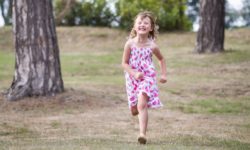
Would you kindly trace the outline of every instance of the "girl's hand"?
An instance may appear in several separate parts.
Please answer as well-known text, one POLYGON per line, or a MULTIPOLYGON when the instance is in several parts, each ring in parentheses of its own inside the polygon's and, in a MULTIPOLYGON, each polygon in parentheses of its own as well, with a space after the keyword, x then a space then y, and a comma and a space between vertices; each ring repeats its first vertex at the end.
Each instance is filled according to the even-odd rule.
POLYGON ((162 83, 166 83, 167 81, 166 76, 161 76, 160 79, 161 84, 162 83))
POLYGON ((134 76, 136 80, 141 79, 145 78, 144 77, 144 74, 140 72, 136 72, 134 76))

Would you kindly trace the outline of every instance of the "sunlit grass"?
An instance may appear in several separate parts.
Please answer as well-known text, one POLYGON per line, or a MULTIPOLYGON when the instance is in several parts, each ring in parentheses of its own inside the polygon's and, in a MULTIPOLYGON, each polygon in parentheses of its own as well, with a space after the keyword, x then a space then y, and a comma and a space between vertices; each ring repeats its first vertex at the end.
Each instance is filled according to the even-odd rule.
POLYGON ((220 54, 216 55, 212 58, 209 59, 209 62, 214 62, 216 64, 226 64, 237 63, 250 61, 250 51, 248 50, 230 50, 232 51, 228 50, 230 51, 225 51, 225 53, 220 54))
POLYGON ((95 85, 123 85, 125 81, 123 76, 116 76, 118 75, 109 76, 101 75, 103 76, 97 75, 94 75, 90 76, 74 76, 64 77, 64 80, 65 84, 70 86, 85 85, 85 84, 88 85, 88 84, 95 85))
POLYGON ((114 53, 102 54, 88 54, 82 53, 78 55, 66 55, 62 54, 61 59, 62 67, 62 71, 66 76, 71 75, 71 76, 80 75, 84 76, 85 75, 116 75, 120 73, 121 72, 120 61, 121 53, 119 52, 112 52, 114 53))
POLYGON ((9 87, 11 83, 12 78, 13 80, 14 70, 14 64, 15 60, 14 60, 15 58, 14 53, 7 51, 8 52, 2 51, 0 49, 0 90, 1 90, 5 89, 9 87))
POLYGON ((11 78, 14 72, 14 62, 15 62, 14 58, 14 54, 10 52, 4 52, 0 50, 0 71, 1 69, 0 74, 0 81, 3 80, 9 79, 10 76, 11 78))
POLYGON ((196 113, 215 114, 237 114, 244 113, 249 114, 250 112, 250 99, 248 98, 232 100, 222 99, 216 99, 210 98, 212 99, 195 99, 190 102, 184 103, 177 103, 179 102, 172 103, 168 106, 172 109, 177 109, 186 113, 196 113))

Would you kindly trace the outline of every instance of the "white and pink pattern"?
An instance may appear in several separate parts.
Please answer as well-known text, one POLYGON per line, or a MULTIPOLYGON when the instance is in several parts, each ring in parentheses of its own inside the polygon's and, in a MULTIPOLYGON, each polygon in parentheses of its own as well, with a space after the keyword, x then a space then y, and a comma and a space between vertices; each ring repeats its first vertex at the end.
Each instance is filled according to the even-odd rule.
POLYGON ((138 95, 142 92, 146 93, 149 98, 148 103, 148 108, 155 108, 163 106, 159 99, 159 91, 157 85, 156 75, 156 71, 152 60, 152 52, 151 48, 139 48, 135 46, 132 46, 129 60, 129 64, 132 69, 136 71, 141 72, 144 74, 144 78, 139 80, 137 80, 132 76, 129 73, 125 72, 126 86, 129 107, 137 105, 138 97, 138 95))

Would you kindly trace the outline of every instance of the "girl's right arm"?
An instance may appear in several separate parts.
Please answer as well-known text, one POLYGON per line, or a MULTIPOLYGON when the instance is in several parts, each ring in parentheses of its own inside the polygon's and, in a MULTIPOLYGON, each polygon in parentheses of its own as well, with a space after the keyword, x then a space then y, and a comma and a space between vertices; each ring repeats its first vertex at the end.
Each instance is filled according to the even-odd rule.
POLYGON ((129 73, 129 74, 137 79, 143 78, 143 74, 139 72, 134 71, 129 65, 129 61, 131 49, 130 50, 131 44, 130 40, 128 40, 125 45, 124 48, 124 50, 122 60, 122 66, 125 71, 129 73))

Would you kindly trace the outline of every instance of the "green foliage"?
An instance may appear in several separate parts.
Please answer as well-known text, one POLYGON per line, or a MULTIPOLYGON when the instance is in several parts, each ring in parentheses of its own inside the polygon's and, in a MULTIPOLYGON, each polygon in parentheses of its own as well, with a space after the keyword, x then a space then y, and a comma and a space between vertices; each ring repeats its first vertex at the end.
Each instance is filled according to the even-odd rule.
MULTIPOLYGON (((69 26, 76 25, 82 25, 101 26, 111 26, 111 24, 114 18, 114 14, 111 12, 110 8, 107 7, 107 3, 106 0, 95 0, 91 1, 74 1, 73 5, 70 8, 69 12, 60 20, 60 24, 63 25, 71 25, 69 26)), ((61 0, 57 0, 55 3, 55 12, 56 16, 60 14, 65 8, 65 1, 61 0)))
POLYGON ((185 15, 184 13, 185 9, 185 0, 180 0, 176 2, 175 0, 162 1, 148 0, 142 0, 144 1, 136 0, 119 0, 116 5, 117 13, 119 17, 119 23, 121 27, 126 28, 131 28, 133 23, 131 18, 134 18, 136 15, 138 13, 145 10, 151 11, 155 14, 157 18, 157 22, 160 28, 160 30, 186 30, 190 29, 191 25, 190 21, 188 19, 185 15))
POLYGON ((229 4, 228 0, 226 0, 225 5, 225 27, 227 28, 234 27, 234 24, 237 19, 241 17, 241 15, 239 11, 234 8, 229 4))
MULTIPOLYGON (((175 0, 162 1, 148 0, 119 0, 115 3, 116 13, 112 12, 110 7, 108 5, 109 3, 105 0, 95 0, 91 1, 75 1, 71 7, 69 11, 60 21, 60 25, 78 25, 101 26, 112 26, 113 23, 117 23, 118 26, 123 28, 127 28, 127 29, 131 27, 133 23, 133 18, 141 11, 145 10, 152 11, 156 15, 160 29, 163 30, 187 30, 191 28, 191 23, 188 19, 184 12, 186 8, 185 0, 180 0, 176 2, 175 0)), ((66 2, 63 0, 56 0, 55 4, 55 13, 57 17, 66 7, 66 2)))
POLYGON ((5 25, 11 25, 12 23, 12 19, 11 21, 12 15, 12 6, 13 0, 0 0, 0 8, 1 14, 3 18, 5 25))
POLYGON ((95 0, 92 2, 88 2, 82 3, 82 7, 83 15, 81 19, 82 20, 82 24, 88 25, 101 26, 110 26, 114 18, 114 16, 111 11, 110 8, 107 7, 107 2, 104 0, 95 0))
POLYGON ((246 25, 249 26, 250 26, 250 1, 248 0, 244 0, 243 3, 244 5, 242 11, 242 15, 245 21, 246 21, 246 25))
POLYGON ((187 3, 188 10, 187 13, 188 17, 193 21, 191 22, 195 22, 198 16, 199 10, 199 0, 188 0, 187 3))

